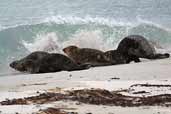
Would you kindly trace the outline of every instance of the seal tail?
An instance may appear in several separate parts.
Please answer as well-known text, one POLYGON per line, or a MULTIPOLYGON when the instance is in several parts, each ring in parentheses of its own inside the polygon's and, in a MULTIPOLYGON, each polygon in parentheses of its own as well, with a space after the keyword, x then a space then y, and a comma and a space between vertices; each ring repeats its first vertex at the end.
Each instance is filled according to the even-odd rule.
POLYGON ((169 55, 171 54, 167 53, 162 54, 158 53, 154 55, 149 57, 149 59, 162 59, 169 58, 171 56, 169 55))

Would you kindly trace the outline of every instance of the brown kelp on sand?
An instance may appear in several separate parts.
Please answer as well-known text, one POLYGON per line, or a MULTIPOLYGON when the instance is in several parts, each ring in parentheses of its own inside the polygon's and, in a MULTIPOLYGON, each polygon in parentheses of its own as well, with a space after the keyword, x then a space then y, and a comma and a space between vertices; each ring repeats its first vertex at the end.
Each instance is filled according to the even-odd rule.
POLYGON ((133 96, 129 96, 123 95, 115 91, 111 91, 100 89, 84 89, 82 90, 78 90, 68 91, 64 93, 55 93, 51 92, 43 93, 37 96, 28 97, 24 98, 17 99, 7 100, 0 102, 1 105, 21 105, 38 104, 42 104, 49 103, 57 101, 65 100, 76 101, 83 103, 89 104, 100 105, 104 105, 121 106, 126 107, 126 106, 130 107, 145 106, 171 106, 171 94, 164 94, 152 96, 141 97, 133 96))

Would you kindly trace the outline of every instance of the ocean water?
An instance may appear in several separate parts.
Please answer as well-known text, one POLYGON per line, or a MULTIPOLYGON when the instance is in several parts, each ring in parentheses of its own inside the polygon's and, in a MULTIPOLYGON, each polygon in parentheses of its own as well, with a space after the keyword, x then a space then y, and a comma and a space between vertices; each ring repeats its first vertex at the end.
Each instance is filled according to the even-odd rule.
POLYGON ((62 48, 69 45, 77 45, 81 47, 86 47, 99 49, 104 50, 115 49, 119 41, 126 36, 131 34, 135 34, 142 35, 154 43, 157 49, 167 52, 171 53, 171 0, 103 0, 9 0, 0 0, 0 71, 2 75, 13 71, 10 69, 8 64, 12 61, 22 57, 33 51, 40 50, 51 52, 57 52, 62 53, 62 48))

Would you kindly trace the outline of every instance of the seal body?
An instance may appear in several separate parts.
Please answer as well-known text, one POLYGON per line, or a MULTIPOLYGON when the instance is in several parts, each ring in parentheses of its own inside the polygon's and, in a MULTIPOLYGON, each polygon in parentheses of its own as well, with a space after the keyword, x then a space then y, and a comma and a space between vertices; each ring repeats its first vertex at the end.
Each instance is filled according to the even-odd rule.
POLYGON ((129 59, 128 56, 123 56, 122 53, 121 53, 117 50, 108 50, 110 51, 106 51, 104 54, 107 60, 111 62, 112 65, 122 64, 126 64, 128 59, 129 59))
POLYGON ((138 35, 132 35, 125 37, 119 44, 117 50, 118 51, 124 55, 122 56, 128 57, 127 63, 129 63, 131 61, 139 62, 141 61, 137 59, 139 58, 154 59, 159 59, 168 58, 170 55, 168 53, 162 54, 158 53, 157 54, 155 49, 149 42, 149 41, 142 36, 138 35))
POLYGON ((52 54, 44 52, 36 51, 38 52, 34 52, 20 60, 15 61, 10 64, 10 68, 11 67, 19 71, 33 73, 43 73, 54 72, 63 71, 68 71, 81 70, 89 68, 89 66, 87 65, 80 65, 76 64, 76 63, 66 56, 61 54, 53 53, 52 54))
POLYGON ((76 46, 69 46, 63 49, 63 50, 65 54, 68 54, 66 55, 78 64, 90 64, 92 66, 100 66, 111 65, 111 62, 107 60, 105 56, 103 51, 98 50, 89 48, 80 48, 76 46))
POLYGON ((41 73, 50 72, 66 71, 84 70, 85 69, 89 68, 89 65, 87 64, 79 65, 66 56, 61 54, 53 53, 51 54, 50 54, 47 56, 41 59, 38 65, 39 67, 38 71, 41 73))

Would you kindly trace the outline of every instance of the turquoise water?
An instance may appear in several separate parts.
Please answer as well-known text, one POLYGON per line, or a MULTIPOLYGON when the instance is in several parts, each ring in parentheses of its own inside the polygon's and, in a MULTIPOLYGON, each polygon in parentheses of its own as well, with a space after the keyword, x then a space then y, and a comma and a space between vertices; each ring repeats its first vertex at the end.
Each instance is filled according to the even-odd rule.
POLYGON ((8 65, 11 61, 24 56, 29 53, 33 51, 40 50, 51 51, 49 47, 50 45, 56 49, 52 51, 61 52, 62 48, 70 44, 74 44, 83 47, 88 47, 106 50, 115 48, 120 40, 126 36, 130 34, 137 34, 142 35, 161 46, 157 46, 170 52, 171 36, 171 0, 103 0, 37 0, 0 0, 0 68, 1 73, 10 71, 8 65))

